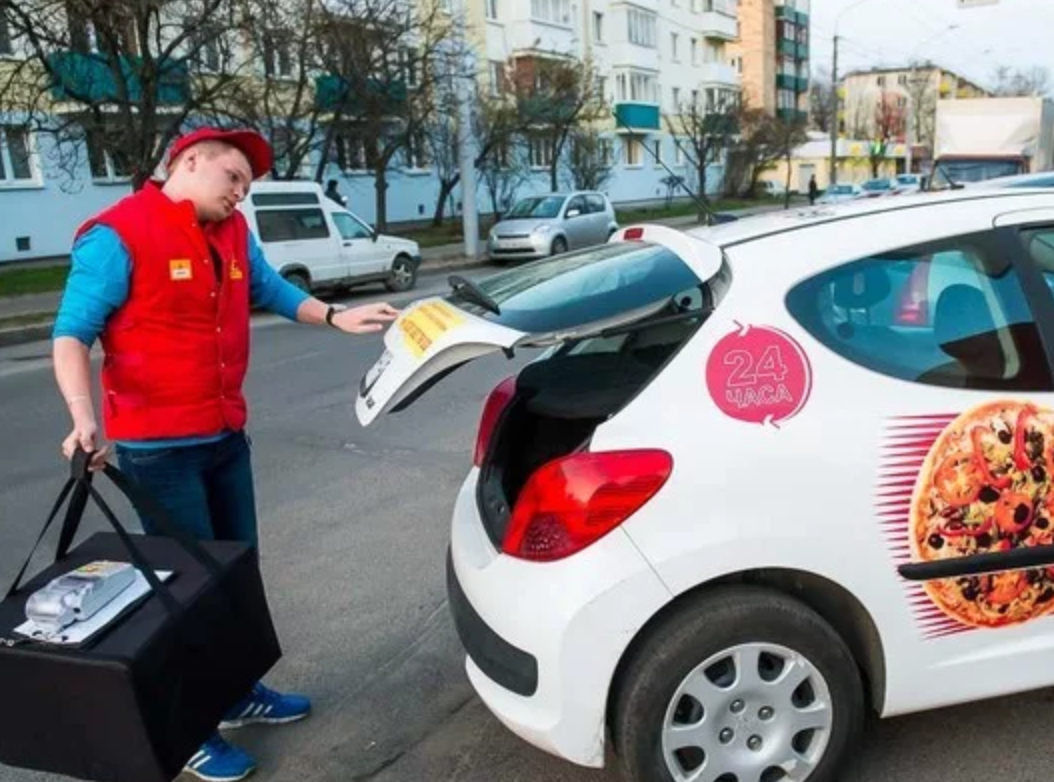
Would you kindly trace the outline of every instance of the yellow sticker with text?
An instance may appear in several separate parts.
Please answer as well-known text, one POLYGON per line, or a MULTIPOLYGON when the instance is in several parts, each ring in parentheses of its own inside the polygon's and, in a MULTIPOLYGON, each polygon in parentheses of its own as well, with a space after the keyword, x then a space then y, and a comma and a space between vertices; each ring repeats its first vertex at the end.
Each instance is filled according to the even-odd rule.
POLYGON ((414 310, 398 322, 407 346, 416 358, 420 358, 439 337, 464 323, 462 315, 454 308, 443 302, 436 301, 424 304, 414 310))
POLYGON ((244 278, 244 274, 236 259, 231 261, 230 268, 230 280, 241 280, 244 278))
POLYGON ((192 279, 192 265, 190 259, 177 259, 169 261, 170 275, 170 279, 174 281, 184 281, 192 279))

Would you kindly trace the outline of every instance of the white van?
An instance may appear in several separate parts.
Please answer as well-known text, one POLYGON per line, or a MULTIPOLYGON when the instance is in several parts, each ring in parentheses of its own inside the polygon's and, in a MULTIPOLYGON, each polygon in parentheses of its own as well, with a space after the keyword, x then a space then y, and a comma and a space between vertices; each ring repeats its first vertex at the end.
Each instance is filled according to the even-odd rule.
POLYGON ((372 282, 383 282, 391 292, 407 291, 415 286, 421 257, 419 245, 414 241, 380 234, 358 217, 327 197, 319 183, 305 181, 266 181, 253 184, 247 197, 239 206, 260 243, 267 260, 286 280, 308 292, 321 288, 347 287, 372 282))

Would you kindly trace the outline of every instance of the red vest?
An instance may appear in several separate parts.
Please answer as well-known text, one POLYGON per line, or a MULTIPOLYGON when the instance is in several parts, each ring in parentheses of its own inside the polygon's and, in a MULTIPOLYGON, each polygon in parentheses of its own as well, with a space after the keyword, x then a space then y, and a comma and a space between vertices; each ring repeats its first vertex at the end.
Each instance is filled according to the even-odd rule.
POLYGON ((220 223, 209 223, 202 230, 191 202, 174 203, 152 182, 86 223, 78 230, 78 236, 97 223, 108 226, 119 234, 132 260, 128 301, 110 317, 101 339, 106 354, 102 371, 104 427, 110 440, 136 440, 214 435, 226 430, 241 430, 248 414, 241 386, 248 368, 250 298, 248 226, 240 211, 220 223), (219 282, 209 244, 222 260, 219 282))

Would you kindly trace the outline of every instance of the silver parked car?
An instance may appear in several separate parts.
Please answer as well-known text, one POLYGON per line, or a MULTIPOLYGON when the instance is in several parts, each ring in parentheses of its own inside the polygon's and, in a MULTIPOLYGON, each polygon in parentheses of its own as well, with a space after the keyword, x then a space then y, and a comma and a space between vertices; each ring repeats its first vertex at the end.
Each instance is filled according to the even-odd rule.
POLYGON ((494 261, 531 260, 603 243, 619 228, 612 205, 604 194, 590 191, 576 191, 565 194, 546 194, 522 199, 491 229, 487 244, 488 257, 494 261))

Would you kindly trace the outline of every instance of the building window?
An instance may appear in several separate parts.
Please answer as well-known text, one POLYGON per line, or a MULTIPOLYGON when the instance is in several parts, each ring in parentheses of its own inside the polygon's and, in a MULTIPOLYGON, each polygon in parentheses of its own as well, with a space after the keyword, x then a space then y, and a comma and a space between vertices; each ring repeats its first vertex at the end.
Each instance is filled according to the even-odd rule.
POLYGON ((629 41, 633 44, 648 48, 657 48, 657 16, 653 13, 631 8, 628 12, 629 41))
POLYGON ((498 20, 499 18, 498 0, 486 0, 486 18, 490 20, 498 20))
POLYGON ((878 76, 876 79, 876 83, 878 87, 886 87, 886 76, 878 76))
POLYGON ((12 126, 0 126, 0 183, 7 183, 33 181, 35 178, 31 161, 30 138, 28 130, 24 127, 12 126))
POLYGON ((532 18, 536 20, 561 25, 570 25, 570 0, 531 0, 532 18))
POLYGON ((681 102, 681 92, 680 88, 674 87, 672 90, 672 111, 678 112, 680 108, 681 102))
POLYGON ((547 168, 551 166, 553 159, 553 140, 546 136, 531 136, 529 142, 529 162, 531 167, 540 168, 547 168))
POLYGON ((698 41, 696 38, 692 38, 690 42, 690 47, 691 61, 692 65, 699 65, 699 52, 698 41))
POLYGON ((404 150, 405 168, 412 170, 420 170, 427 169, 431 164, 431 159, 429 153, 427 140, 423 132, 416 132, 411 138, 408 145, 404 150))
POLYGON ((1 14, 0 16, 0 56, 9 56, 13 55, 13 48, 12 39, 8 22, 1 14))
POLYGON ((598 43, 602 43, 604 40, 604 14, 601 12, 593 12, 593 40, 598 43))
POLYGON ((502 61, 490 61, 490 93, 491 97, 499 97, 505 93, 505 63, 502 61))
POLYGON ((121 136, 121 132, 112 128, 93 128, 86 131, 86 139, 90 171, 93 180, 101 182, 124 181, 132 176, 133 168, 121 136))
POLYGON ((659 105, 659 86, 655 76, 636 72, 618 74, 616 78, 619 101, 630 101, 659 105))
POLYGON ((280 77, 287 78, 293 75, 292 41, 290 34, 284 31, 277 31, 264 33, 264 59, 265 75, 272 77, 280 77))
POLYGON ((614 149, 612 140, 609 138, 601 138, 599 141, 599 154, 601 162, 603 166, 609 167, 613 164, 614 154, 614 149))
POLYGON ((223 68, 225 58, 225 48, 221 29, 211 25, 204 25, 190 37, 190 43, 193 53, 191 58, 202 71, 217 73, 223 68))
POLYGON ((679 62, 679 35, 676 33, 671 33, 670 39, 671 43, 671 57, 674 62, 679 62))
POLYGON ((376 167, 378 160, 378 145, 377 140, 370 137, 363 131, 354 127, 347 127, 338 133, 335 142, 336 161, 339 168, 343 171, 359 171, 372 170, 376 167))
POLYGON ((606 77, 598 76, 595 83, 596 87, 596 96, 599 101, 605 102, 607 93, 606 77))
POLYGON ((640 166, 642 162, 642 153, 643 143, 640 137, 634 136, 629 136, 624 139, 625 159, 626 166, 640 166))
POLYGON ((662 140, 661 139, 653 141, 653 159, 656 166, 659 167, 662 165, 663 154, 662 153, 662 140))
POLYGON ((685 154, 683 145, 691 142, 686 139, 676 139, 674 146, 674 160, 675 166, 683 166, 685 162, 685 154))

